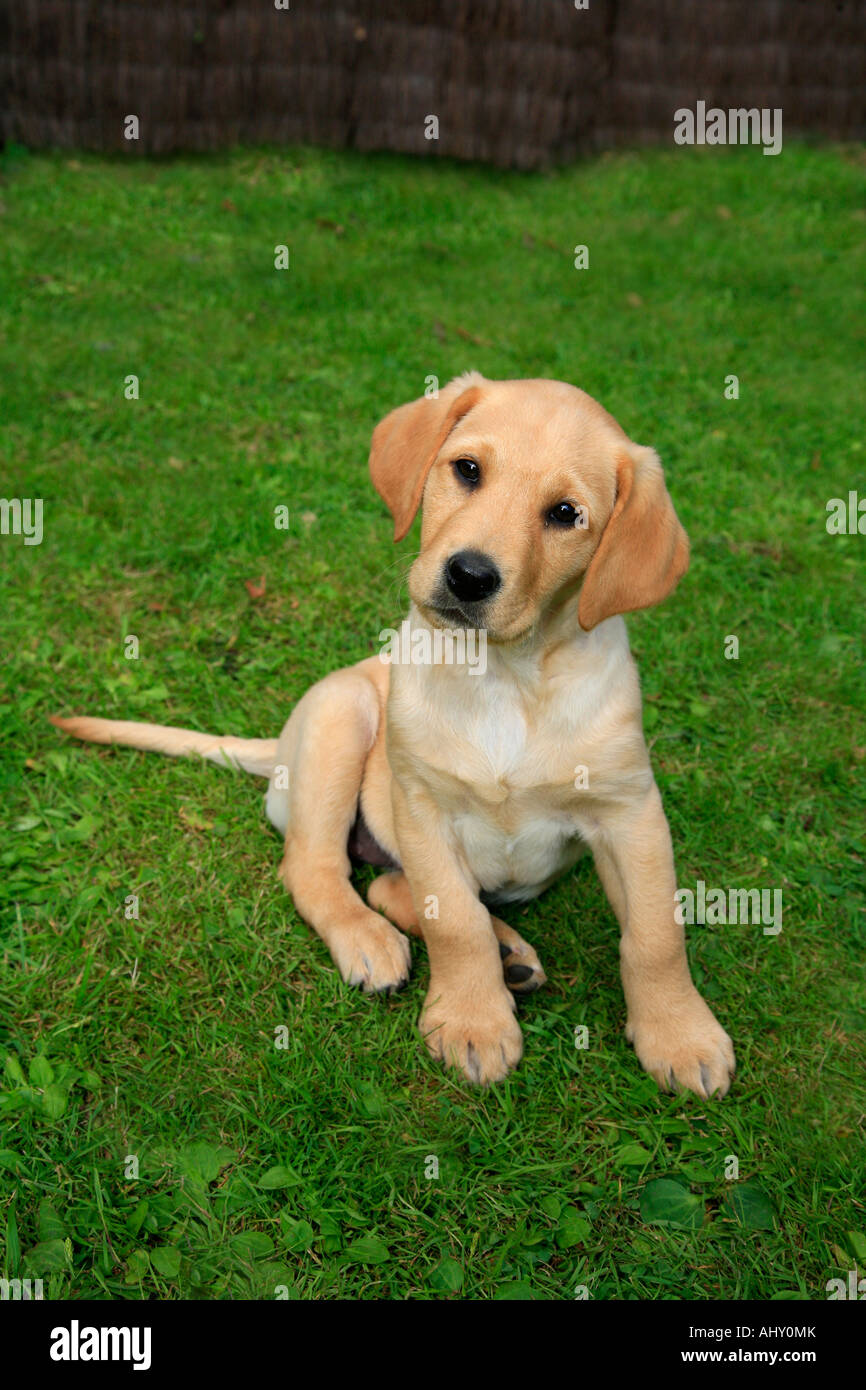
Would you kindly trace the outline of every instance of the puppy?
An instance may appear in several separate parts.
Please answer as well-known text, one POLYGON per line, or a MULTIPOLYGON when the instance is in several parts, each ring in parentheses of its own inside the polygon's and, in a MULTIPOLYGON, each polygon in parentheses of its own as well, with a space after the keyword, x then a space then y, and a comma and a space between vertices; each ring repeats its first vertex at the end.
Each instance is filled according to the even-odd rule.
POLYGON ((621 614, 662 601, 688 568, 688 540, 673 508, 656 453, 633 443, 602 406, 573 386, 549 380, 490 381, 468 372, 438 394, 394 409, 374 430, 370 460, 371 480, 393 516, 395 541, 405 537, 422 502, 421 548, 409 574, 411 633, 476 633, 486 641, 486 669, 442 660, 385 663, 378 655, 331 674, 303 695, 277 741, 218 738, 179 729, 89 718, 53 719, 57 726, 82 739, 226 761, 269 778, 265 810, 286 841, 280 874, 300 913, 325 942, 344 980, 368 991, 393 991, 405 983, 411 965, 407 932, 425 938, 431 973, 419 1027, 430 1052, 481 1085, 502 1079, 523 1053, 513 994, 539 986, 545 977, 536 953, 488 907, 533 898, 589 849, 621 929, 621 972, 627 1008, 626 1034, 643 1066, 663 1087, 688 1089, 703 1097, 727 1091, 735 1064, 732 1043, 692 983, 675 906, 676 883, 670 834, 643 736, 639 683, 621 614), (383 867, 363 902, 349 881, 353 857, 383 867))

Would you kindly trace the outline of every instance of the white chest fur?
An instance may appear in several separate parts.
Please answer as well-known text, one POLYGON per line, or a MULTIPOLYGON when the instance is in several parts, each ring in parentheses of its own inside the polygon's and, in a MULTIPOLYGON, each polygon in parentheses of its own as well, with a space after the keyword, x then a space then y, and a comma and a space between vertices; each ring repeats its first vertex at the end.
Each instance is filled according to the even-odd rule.
MULTIPOLYGON (((622 620, 616 617, 588 634, 571 635, 551 657, 528 642, 516 647, 488 647, 485 673, 472 675, 466 665, 403 664, 392 668, 388 723, 410 777, 422 781, 443 815, 449 835, 484 893, 499 899, 528 898, 541 891, 582 853, 593 833, 597 808, 633 783, 636 741, 642 750, 637 681, 622 620)), ((413 625, 424 621, 413 612, 413 625)))

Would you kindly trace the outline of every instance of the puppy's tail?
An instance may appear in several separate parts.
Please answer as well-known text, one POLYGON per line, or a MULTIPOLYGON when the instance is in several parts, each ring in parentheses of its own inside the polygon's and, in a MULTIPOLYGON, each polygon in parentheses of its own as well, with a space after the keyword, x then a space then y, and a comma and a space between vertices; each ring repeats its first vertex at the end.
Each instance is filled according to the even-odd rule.
POLYGON ((198 756, 224 766, 236 765, 248 773, 269 778, 276 762, 277 740, 245 739, 229 736, 221 737, 170 726, 81 716, 68 718, 50 715, 50 722, 56 727, 82 740, 103 744, 116 744, 177 757, 198 756))

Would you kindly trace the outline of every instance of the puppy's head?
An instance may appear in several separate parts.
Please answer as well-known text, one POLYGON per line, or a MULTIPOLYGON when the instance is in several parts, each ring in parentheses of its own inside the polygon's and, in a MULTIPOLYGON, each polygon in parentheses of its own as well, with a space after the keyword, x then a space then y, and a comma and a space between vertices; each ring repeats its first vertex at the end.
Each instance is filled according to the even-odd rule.
POLYGON ((370 460, 372 481, 393 515, 396 541, 405 536, 422 501, 421 551, 408 577, 411 597, 428 621, 439 627, 485 628, 493 641, 513 641, 579 591, 578 619, 585 631, 614 614, 651 606, 667 596, 688 567, 688 541, 668 495, 657 454, 631 442, 613 418, 587 394, 565 383, 543 380, 493 382, 469 372, 448 384, 435 399, 424 398, 393 410, 374 430, 370 460))

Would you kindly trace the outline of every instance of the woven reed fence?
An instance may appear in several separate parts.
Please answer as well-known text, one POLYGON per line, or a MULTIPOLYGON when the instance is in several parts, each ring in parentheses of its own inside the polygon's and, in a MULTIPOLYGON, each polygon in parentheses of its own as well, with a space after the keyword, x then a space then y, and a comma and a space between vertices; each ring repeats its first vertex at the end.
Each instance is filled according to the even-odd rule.
POLYGON ((0 0, 0 138, 35 148, 53 146, 144 153, 214 149, 238 143, 305 143, 450 156, 530 169, 608 145, 671 141, 676 107, 782 107, 785 136, 810 132, 840 139, 866 135, 866 0, 589 0, 588 10, 576 10, 573 0, 360 0, 346 5, 327 0, 289 0, 291 8, 277 10, 273 0, 0 0), (139 117, 139 140, 124 139, 124 117, 139 117), (429 115, 438 117, 438 140, 425 138, 429 115))

